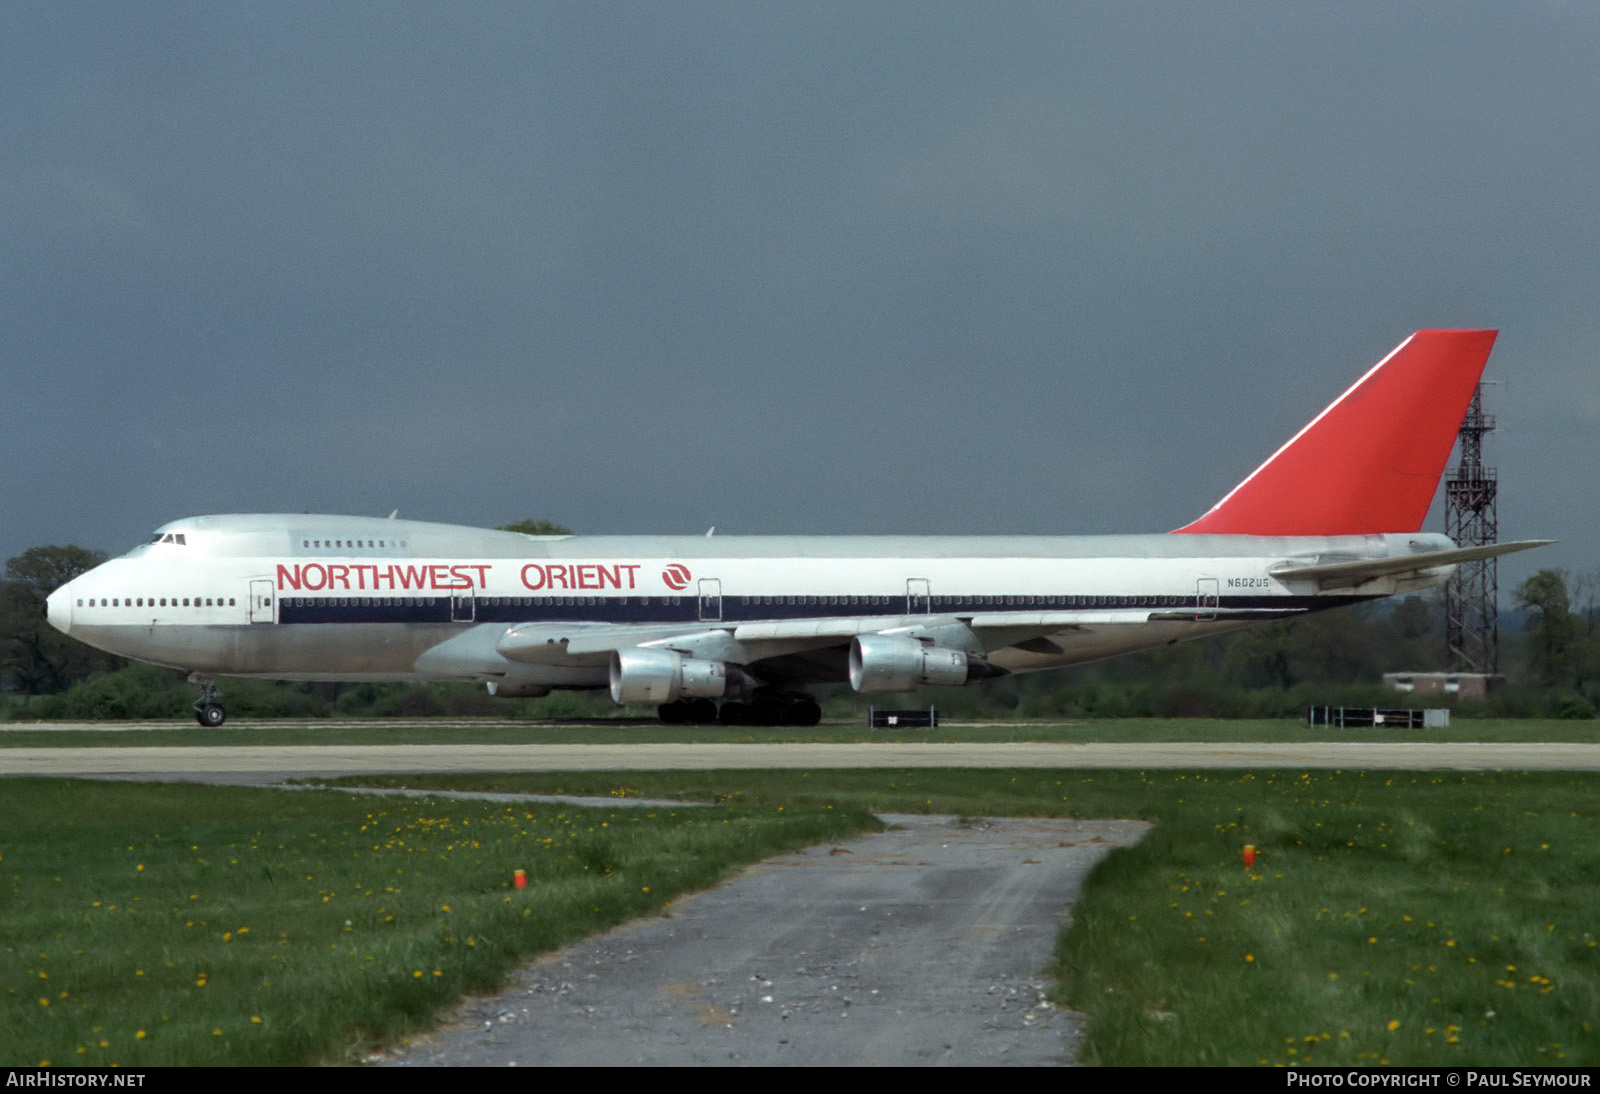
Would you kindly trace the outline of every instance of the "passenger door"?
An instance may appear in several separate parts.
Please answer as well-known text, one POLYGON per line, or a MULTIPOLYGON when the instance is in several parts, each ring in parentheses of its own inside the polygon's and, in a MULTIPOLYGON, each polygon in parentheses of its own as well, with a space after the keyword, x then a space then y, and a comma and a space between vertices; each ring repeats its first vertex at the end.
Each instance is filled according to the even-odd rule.
POLYGON ((704 622, 719 622, 722 618, 722 599, 720 589, 720 579, 700 579, 698 584, 699 590, 699 619, 704 622))
POLYGON ((930 580, 926 579, 909 578, 907 582, 907 614, 929 614, 931 610, 930 580))
POLYGON ((251 623, 263 623, 270 624, 276 622, 276 599, 274 585, 272 579, 251 579, 250 584, 249 609, 249 619, 251 623))

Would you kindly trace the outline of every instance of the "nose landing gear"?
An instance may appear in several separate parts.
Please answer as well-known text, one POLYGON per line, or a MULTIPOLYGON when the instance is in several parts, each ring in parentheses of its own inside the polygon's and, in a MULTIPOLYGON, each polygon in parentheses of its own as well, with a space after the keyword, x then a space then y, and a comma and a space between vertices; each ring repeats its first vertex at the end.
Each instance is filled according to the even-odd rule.
POLYGON ((213 728, 220 727, 226 721, 226 711, 219 701, 222 692, 215 685, 212 679, 207 677, 191 676, 190 682, 199 684, 201 691, 201 695, 194 705, 196 720, 202 727, 213 728))

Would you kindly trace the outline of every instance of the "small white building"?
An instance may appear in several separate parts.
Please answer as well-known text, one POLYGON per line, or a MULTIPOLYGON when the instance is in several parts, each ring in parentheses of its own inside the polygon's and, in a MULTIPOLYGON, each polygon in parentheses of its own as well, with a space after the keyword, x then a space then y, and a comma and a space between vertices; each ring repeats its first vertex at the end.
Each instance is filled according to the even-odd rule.
POLYGON ((1424 695, 1440 695, 1481 701, 1505 685, 1504 675, 1493 674, 1419 672, 1384 673, 1383 684, 1386 688, 1405 694, 1424 695))

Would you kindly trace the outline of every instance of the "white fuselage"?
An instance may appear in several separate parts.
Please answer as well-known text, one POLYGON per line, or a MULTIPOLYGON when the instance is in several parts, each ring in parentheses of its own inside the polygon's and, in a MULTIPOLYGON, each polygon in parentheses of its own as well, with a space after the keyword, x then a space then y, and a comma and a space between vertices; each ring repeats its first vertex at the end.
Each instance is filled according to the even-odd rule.
POLYGON ((710 633, 735 654, 798 682, 842 679, 843 635, 960 624, 980 637, 984 659, 998 672, 1050 668, 1232 629, 1247 623, 1438 584, 1449 571, 1377 579, 1331 592, 1269 572, 1288 561, 1379 557, 1448 549, 1450 540, 1431 534, 1313 537, 1172 534, 1080 537, 775 537, 539 536, 409 521, 310 515, 192 517, 163 527, 152 541, 81 576, 50 596, 50 620, 57 628, 111 653, 200 673, 333 680, 476 680, 504 686, 509 694, 535 694, 544 687, 605 687, 607 655, 599 647, 672 642, 680 634, 703 644, 710 633), (513 631, 522 638, 521 652, 505 656, 513 631), (548 653, 526 651, 535 638, 548 643, 548 653))

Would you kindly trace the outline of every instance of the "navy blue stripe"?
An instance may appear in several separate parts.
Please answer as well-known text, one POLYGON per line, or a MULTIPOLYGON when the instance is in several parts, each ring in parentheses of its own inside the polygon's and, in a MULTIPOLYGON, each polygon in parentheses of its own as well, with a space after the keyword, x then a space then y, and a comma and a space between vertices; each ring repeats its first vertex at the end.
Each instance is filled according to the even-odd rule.
MULTIPOLYGON (((279 599, 280 624, 465 622, 502 623, 585 621, 617 623, 694 623, 702 620, 697 597, 480 597, 475 602, 453 597, 285 597, 279 599)), ((790 597, 807 603, 755 603, 759 598, 722 596, 720 622, 847 616, 897 617, 908 614, 967 615, 981 612, 1102 611, 1128 610, 1167 611, 1197 610, 1200 606, 1195 596, 1117 596, 993 597, 935 597, 930 609, 909 606, 905 597, 891 597, 888 604, 837 603, 848 598, 790 597), (1037 599, 1045 603, 1022 602, 1037 599)), ((1362 596, 1220 596, 1214 610, 1321 610, 1374 599, 1362 596)))

